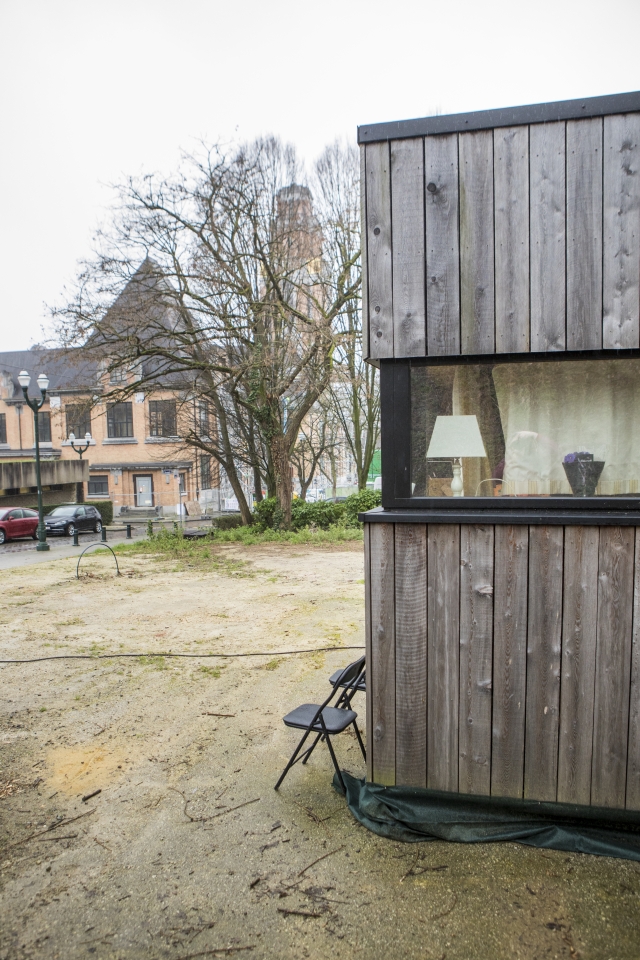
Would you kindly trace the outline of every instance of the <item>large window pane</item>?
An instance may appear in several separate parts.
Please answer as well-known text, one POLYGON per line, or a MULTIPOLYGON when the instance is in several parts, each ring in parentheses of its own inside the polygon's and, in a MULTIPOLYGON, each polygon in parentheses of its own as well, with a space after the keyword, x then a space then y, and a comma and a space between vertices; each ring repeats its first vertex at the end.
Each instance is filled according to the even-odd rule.
POLYGON ((91 422, 90 407, 85 404, 70 404, 65 406, 67 437, 72 433, 78 438, 84 438, 86 434, 91 432, 91 422))
POLYGON ((640 401, 640 359, 599 359, 439 365, 411 365, 411 475, 413 496, 611 496, 640 494, 640 422, 636 414, 640 401))
POLYGON ((93 475, 89 477, 88 486, 88 496, 103 496, 108 497, 109 493, 108 479, 108 475, 93 475))
POLYGON ((50 413, 47 411, 38 411, 38 423, 39 441, 45 443, 51 443, 51 432, 50 413))
POLYGON ((176 402, 173 400, 153 400, 149 402, 149 420, 150 436, 155 437, 177 437, 176 409, 176 402))
POLYGON ((7 443, 6 418, 6 414, 2 413, 4 414, 0 414, 0 443, 5 444, 7 443))
POLYGON ((107 414, 108 438, 126 438, 133 437, 133 427, 132 406, 132 402, 122 402, 108 405, 107 414))

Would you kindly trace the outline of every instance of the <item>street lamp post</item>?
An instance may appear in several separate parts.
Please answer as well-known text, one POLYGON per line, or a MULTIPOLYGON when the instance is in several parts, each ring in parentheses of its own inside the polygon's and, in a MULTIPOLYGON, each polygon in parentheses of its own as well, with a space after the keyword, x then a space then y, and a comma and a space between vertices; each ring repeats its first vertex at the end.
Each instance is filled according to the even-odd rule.
POLYGON ((28 372, 24 370, 18 375, 18 381, 22 389, 25 401, 34 414, 34 428, 36 463, 36 473, 38 500, 38 508, 39 520, 37 528, 38 543, 36 550, 41 551, 48 551, 50 548, 46 540, 46 529, 44 521, 42 495, 39 442, 38 412, 45 402, 49 381, 45 374, 41 373, 37 379, 37 383, 41 393, 40 401, 30 399, 27 393, 31 378, 28 372))
POLYGON ((80 461, 82 460, 83 454, 89 448, 92 438, 90 432, 85 433, 85 442, 84 446, 76 445, 75 443, 76 439, 75 434, 71 432, 68 438, 73 450, 79 454, 80 461))

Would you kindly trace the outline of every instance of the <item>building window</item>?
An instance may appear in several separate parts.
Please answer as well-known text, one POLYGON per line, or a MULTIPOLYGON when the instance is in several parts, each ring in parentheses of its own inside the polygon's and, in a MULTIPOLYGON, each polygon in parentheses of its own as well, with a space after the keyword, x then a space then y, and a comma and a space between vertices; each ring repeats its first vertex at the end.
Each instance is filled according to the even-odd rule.
POLYGON ((91 420, 90 407, 85 404, 65 405, 67 437, 72 433, 79 438, 84 438, 85 434, 91 432, 91 420))
POLYGON ((177 437, 176 409, 176 402, 173 400, 153 400, 149 402, 150 437, 177 437))
POLYGON ((209 420, 209 405, 207 401, 200 401, 197 408, 198 420, 198 437, 207 438, 210 436, 209 429, 210 431, 209 420))
POLYGON ((50 412, 38 411, 38 421, 39 441, 45 443, 51 443, 51 433, 50 412))
POLYGON ((110 384, 117 384, 126 383, 127 379, 126 372, 123 367, 116 367, 111 369, 109 375, 109 380, 110 384))
POLYGON ((6 414, 0 414, 0 443, 5 444, 7 443, 6 418, 6 414))
POLYGON ((101 496, 108 497, 109 493, 108 479, 108 475, 93 475, 89 477, 88 486, 88 496, 101 496))
POLYGON ((109 404, 107 410, 107 416, 108 438, 128 438, 133 437, 133 427, 132 402, 118 402, 120 403, 109 404))
POLYGON ((210 490, 212 485, 211 480, 211 457, 208 455, 201 455, 200 460, 200 466, 201 488, 203 490, 210 490))

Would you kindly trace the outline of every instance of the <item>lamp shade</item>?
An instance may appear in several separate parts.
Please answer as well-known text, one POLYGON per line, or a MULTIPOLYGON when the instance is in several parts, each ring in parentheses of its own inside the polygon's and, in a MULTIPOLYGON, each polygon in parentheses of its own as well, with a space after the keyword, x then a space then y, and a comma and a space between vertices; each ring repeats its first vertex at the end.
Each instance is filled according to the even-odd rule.
POLYGON ((487 457, 476 415, 456 415, 452 416, 437 416, 426 458, 450 458, 487 457))
POLYGON ((17 378, 19 383, 22 388, 28 388, 30 383, 31 378, 29 374, 26 370, 22 370, 17 378))
POLYGON ((74 443, 76 438, 75 439, 75 434, 72 432, 70 432, 68 438, 71 443, 74 443))
POLYGON ((37 383, 40 390, 44 393, 48 389, 49 383, 49 378, 42 372, 37 379, 37 383))
POLYGON ((90 442, 92 438, 90 432, 86 432, 85 435, 85 440, 86 442, 90 442))

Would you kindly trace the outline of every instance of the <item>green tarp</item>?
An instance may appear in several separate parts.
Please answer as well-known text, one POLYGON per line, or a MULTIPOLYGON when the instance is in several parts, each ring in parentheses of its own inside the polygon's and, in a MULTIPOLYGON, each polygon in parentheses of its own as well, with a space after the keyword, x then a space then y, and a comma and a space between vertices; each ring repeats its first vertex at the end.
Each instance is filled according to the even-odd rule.
MULTIPOLYGON (((385 787, 360 780, 343 771, 349 809, 360 823, 381 836, 407 842, 418 842, 438 839, 456 842, 516 842, 538 847, 630 859, 640 861, 640 812, 622 811, 565 804, 463 795, 419 788, 399 787, 385 787)), ((334 775, 334 787, 342 793, 338 779, 334 775)))

